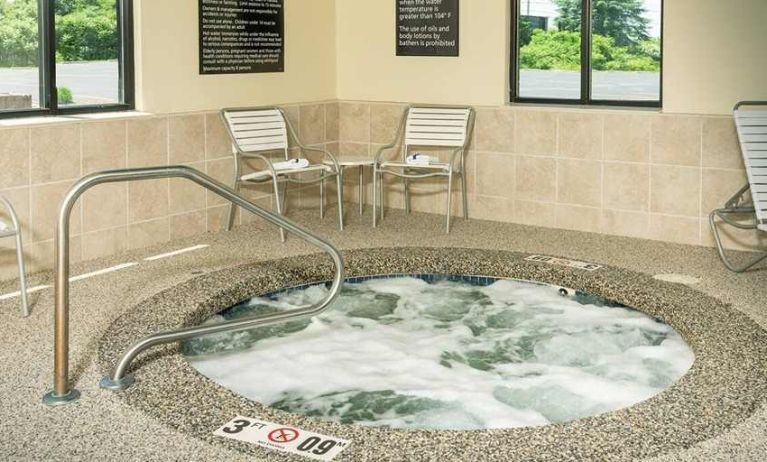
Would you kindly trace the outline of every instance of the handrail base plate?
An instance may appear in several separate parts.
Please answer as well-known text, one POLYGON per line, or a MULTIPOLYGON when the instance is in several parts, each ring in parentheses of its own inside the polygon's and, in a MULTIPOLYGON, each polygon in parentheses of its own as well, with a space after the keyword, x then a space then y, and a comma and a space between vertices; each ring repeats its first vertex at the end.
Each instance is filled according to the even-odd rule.
POLYGON ((75 389, 71 389, 66 395, 57 395, 52 391, 44 395, 42 399, 43 403, 49 406, 58 406, 70 403, 79 399, 81 395, 79 391, 75 389))
POLYGON ((110 377, 106 376, 100 380, 99 385, 102 389, 105 389, 115 391, 120 391, 124 390, 128 388, 135 383, 135 378, 131 375, 127 375, 119 380, 114 380, 110 377))

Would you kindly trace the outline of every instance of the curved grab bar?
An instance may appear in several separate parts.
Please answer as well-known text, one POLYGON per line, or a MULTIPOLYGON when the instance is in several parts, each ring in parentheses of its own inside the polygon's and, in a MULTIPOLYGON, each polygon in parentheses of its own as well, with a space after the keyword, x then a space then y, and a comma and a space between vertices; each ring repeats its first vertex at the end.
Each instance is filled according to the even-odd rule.
POLYGON ((337 249, 329 242, 313 234, 280 215, 263 209, 244 198, 227 186, 192 168, 184 166, 168 166, 117 170, 94 173, 79 180, 66 195, 60 207, 56 231, 54 268, 55 272, 54 389, 43 397, 43 402, 49 405, 65 404, 79 398, 80 392, 69 386, 69 222, 71 211, 78 198, 87 190, 99 184, 165 178, 182 178, 190 180, 250 212, 286 230, 329 254, 335 266, 335 274, 328 296, 320 303, 284 312, 248 318, 215 325, 194 327, 159 333, 140 340, 127 350, 115 368, 111 377, 107 377, 101 381, 102 388, 123 389, 132 384, 132 378, 126 374, 131 362, 139 353, 151 347, 208 334, 230 331, 238 331, 321 314, 338 297, 344 277, 344 266, 342 257, 337 249))

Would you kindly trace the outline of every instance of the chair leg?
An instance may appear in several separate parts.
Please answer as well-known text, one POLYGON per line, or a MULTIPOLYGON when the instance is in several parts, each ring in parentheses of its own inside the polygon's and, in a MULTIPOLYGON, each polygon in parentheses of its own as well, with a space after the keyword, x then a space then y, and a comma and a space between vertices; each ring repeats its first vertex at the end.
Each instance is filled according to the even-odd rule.
POLYGON ((447 205, 446 216, 446 233, 448 234, 450 233, 451 219, 452 194, 452 188, 453 176, 451 171, 448 177, 447 202, 446 200, 447 205))
POLYGON ((381 221, 384 219, 384 209, 385 205, 384 188, 383 182, 384 176, 383 172, 380 172, 379 184, 380 194, 379 200, 380 204, 380 215, 379 217, 381 221))
POLYGON ((325 212, 325 181, 323 178, 320 182, 320 218, 324 220, 325 212))
POLYGON ((338 215, 339 213, 339 230, 343 231, 344 227, 344 210, 343 187, 343 169, 339 169, 336 177, 337 187, 338 215))
POLYGON ((410 192, 409 187, 410 183, 409 179, 405 178, 403 178, 404 189, 404 193, 405 207, 406 214, 410 214, 411 212, 411 203, 410 192))
POLYGON ((465 173, 462 171, 460 175, 461 177, 462 190, 462 194, 463 206, 462 204, 464 219, 469 220, 468 205, 468 200, 467 187, 465 173))
POLYGON ((376 164, 373 167, 373 197, 372 206, 373 228, 377 227, 377 219, 378 215, 377 211, 378 197, 379 192, 378 191, 378 170, 376 164))
MULTIPOLYGON (((281 197, 279 183, 277 178, 273 176, 273 183, 275 198, 275 206, 276 210, 279 215, 283 215, 283 198, 281 197)), ((280 237, 283 244, 286 240, 286 232, 284 228, 280 228, 280 237)))
POLYGON ((27 318, 30 314, 28 300, 26 274, 21 233, 21 229, 17 229, 16 240, 17 266, 19 270, 20 292, 22 304, 22 315, 27 318))
MULTIPOLYGON (((747 263, 745 265, 737 266, 730 261, 726 255, 724 247, 722 243, 720 234, 716 220, 717 217, 722 218, 724 222, 729 224, 728 220, 721 216, 720 213, 728 213, 728 209, 718 209, 711 212, 709 216, 709 222, 715 241, 717 251, 721 260, 727 269, 736 273, 742 273, 753 267, 767 258, 767 253, 766 253, 747 263)), ((756 227, 748 227, 748 229, 752 229, 756 227)))
POLYGON ((364 166, 360 164, 359 169, 359 189, 358 193, 359 209, 359 215, 363 215, 364 211, 364 166))
MULTIPOLYGON (((237 206, 233 203, 231 203, 229 209, 227 221, 227 231, 231 231, 234 224, 235 214, 237 206)), ((234 190, 239 194, 240 190, 241 182, 236 179, 234 185, 234 190)))

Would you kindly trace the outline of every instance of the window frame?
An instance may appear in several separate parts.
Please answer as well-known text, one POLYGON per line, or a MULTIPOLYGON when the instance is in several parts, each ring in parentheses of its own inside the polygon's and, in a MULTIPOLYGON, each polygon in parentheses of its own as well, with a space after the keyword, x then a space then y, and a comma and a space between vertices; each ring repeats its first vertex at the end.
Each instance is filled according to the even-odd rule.
POLYGON ((120 35, 118 93, 121 102, 115 103, 77 105, 59 108, 56 85, 55 1, 55 0, 38 0, 39 59, 38 63, 40 92, 40 108, 0 110, 0 119, 41 116, 52 116, 127 111, 135 109, 135 75, 134 52, 133 0, 116 0, 117 12, 117 28, 120 35))
POLYGON ((521 0, 510 0, 511 6, 510 55, 510 83, 509 94, 511 103, 517 103, 567 105, 659 108, 663 106, 664 40, 664 30, 665 0, 661 0, 661 19, 659 91, 658 100, 616 100, 592 99, 592 76, 593 70, 591 65, 592 55, 592 0, 582 0, 581 25, 581 42, 580 99, 533 97, 524 97, 519 95, 520 78, 519 55, 518 43, 519 43, 521 0))

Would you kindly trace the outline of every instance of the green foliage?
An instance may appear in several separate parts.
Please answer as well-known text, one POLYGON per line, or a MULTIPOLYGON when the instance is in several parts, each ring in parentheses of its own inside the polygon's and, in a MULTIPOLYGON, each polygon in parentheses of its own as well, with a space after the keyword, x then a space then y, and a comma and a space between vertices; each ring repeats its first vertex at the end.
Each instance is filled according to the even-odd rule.
MULTIPOLYGON (((119 38, 117 28, 117 0, 57 0, 55 4, 56 12, 56 57, 58 62, 117 59, 119 55, 119 38)), ((0 0, 0 67, 38 66, 38 19, 37 0, 0 0)))
MULTIPOLYGON (((612 38, 616 46, 623 47, 634 47, 649 39, 649 20, 644 16, 646 12, 642 0, 592 0, 592 30, 594 34, 612 38)), ((559 30, 574 32, 579 31, 581 26, 581 0, 554 0, 558 8, 560 16, 556 23, 559 30)))
POLYGON ((0 0, 0 66, 33 66, 37 64, 38 50, 38 39, 37 4, 36 0, 16 0, 12 2, 5 0, 0 0))
POLYGON ((530 43, 520 49, 520 67, 527 69, 539 69, 576 70, 580 69, 580 34, 576 32, 548 31, 538 29, 533 32, 530 43))
MULTIPOLYGON (((561 70, 580 70, 580 32, 552 31, 546 31, 538 29, 533 32, 530 43, 520 49, 520 67, 524 69, 561 70)), ((594 70, 629 71, 658 71, 660 67, 660 45, 658 40, 653 39, 644 41, 634 47, 627 47, 617 46, 614 39, 610 37, 594 34, 592 38, 592 65, 594 70)))
POLYGON ((74 104, 74 100, 72 91, 66 87, 57 87, 57 95, 58 105, 74 104))

